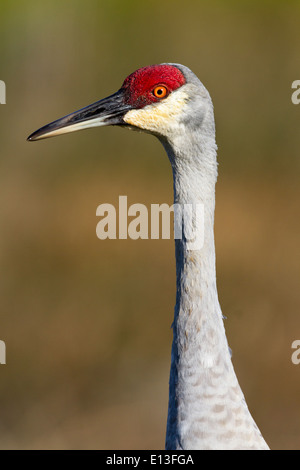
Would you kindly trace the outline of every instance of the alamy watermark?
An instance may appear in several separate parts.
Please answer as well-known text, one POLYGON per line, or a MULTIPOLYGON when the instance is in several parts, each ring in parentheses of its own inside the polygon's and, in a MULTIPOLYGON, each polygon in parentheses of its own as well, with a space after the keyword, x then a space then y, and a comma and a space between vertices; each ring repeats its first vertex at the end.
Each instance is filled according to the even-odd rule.
POLYGON ((4 341, 0 340, 0 364, 6 364, 6 346, 4 341))
POLYGON ((295 350, 292 354, 291 359, 293 364, 298 365, 300 364, 300 340, 294 340, 291 346, 292 349, 296 349, 295 350))
POLYGON ((292 83, 292 84, 291 88, 296 90, 292 93, 291 97, 291 100, 293 104, 298 105, 300 102, 300 80, 294 80, 292 83))
POLYGON ((6 104, 6 85, 4 81, 0 80, 0 104, 6 104))
POLYGON ((174 239, 183 239, 186 243, 187 250, 199 250, 203 247, 204 241, 204 206, 202 203, 186 204, 181 205, 176 203, 171 206, 165 203, 161 204, 151 204, 150 217, 147 206, 137 203, 133 204, 128 207, 127 196, 119 196, 119 202, 117 210, 113 204, 101 204, 97 207, 96 214, 102 218, 97 224, 96 231, 97 237, 102 240, 109 239, 125 239, 129 238, 134 240, 141 239, 159 239, 161 234, 162 239, 171 239, 171 214, 174 214, 174 239), (160 219, 162 223, 160 231, 160 219))

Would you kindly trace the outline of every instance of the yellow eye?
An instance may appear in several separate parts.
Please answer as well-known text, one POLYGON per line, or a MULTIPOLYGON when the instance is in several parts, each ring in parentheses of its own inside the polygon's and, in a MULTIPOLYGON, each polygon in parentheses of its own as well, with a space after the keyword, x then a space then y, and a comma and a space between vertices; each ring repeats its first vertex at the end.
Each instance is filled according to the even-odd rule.
POLYGON ((161 85, 158 86, 153 89, 153 93, 155 97, 160 99, 165 97, 167 95, 168 91, 166 87, 161 85))

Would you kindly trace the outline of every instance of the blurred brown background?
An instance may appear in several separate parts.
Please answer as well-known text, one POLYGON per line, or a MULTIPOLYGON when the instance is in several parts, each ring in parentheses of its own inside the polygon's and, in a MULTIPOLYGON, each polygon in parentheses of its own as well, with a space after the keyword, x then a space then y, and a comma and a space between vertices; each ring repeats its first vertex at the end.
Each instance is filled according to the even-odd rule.
POLYGON ((120 1, 13 1, 2 0, 0 26, 0 79, 7 83, 7 104, 0 106, 1 171, 0 176, 0 339, 7 343, 7 365, 0 366, 0 449, 80 448, 121 449, 163 449, 166 424, 172 317, 175 300, 175 264, 173 240, 101 241, 96 238, 96 207, 102 203, 117 203, 119 195, 128 195, 128 203, 172 203, 171 169, 163 149, 154 137, 113 128, 96 129, 35 143, 26 142, 27 135, 42 125, 116 91, 129 73, 142 66, 163 62, 180 62, 190 67, 206 85, 214 101, 219 151, 219 181, 217 185, 216 240, 219 295, 236 370, 250 409, 272 449, 300 449, 300 366, 291 364, 292 341, 300 338, 300 258, 299 247, 300 107, 291 103, 291 82, 300 78, 299 57, 299 2, 287 1, 120 1))

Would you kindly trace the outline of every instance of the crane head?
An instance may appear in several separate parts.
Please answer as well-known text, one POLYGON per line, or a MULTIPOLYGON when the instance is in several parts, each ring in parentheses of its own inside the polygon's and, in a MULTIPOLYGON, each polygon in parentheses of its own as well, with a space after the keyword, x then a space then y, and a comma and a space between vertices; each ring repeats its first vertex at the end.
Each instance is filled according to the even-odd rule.
POLYGON ((111 125, 125 126, 135 129, 139 129, 160 136, 166 137, 175 129, 177 133, 181 126, 186 124, 191 113, 190 107, 194 106, 194 123, 202 117, 205 106, 195 106, 200 93, 203 103, 210 97, 204 87, 198 79, 188 68, 178 64, 161 64, 140 68, 127 77, 118 91, 110 96, 50 123, 34 132, 28 138, 29 142, 93 127, 111 125))

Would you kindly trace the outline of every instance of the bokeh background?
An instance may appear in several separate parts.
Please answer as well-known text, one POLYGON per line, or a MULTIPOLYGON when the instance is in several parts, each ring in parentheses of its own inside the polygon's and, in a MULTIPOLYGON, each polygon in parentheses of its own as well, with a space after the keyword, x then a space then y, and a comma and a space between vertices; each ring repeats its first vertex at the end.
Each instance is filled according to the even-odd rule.
POLYGON ((96 129, 35 143, 26 143, 26 137, 39 126, 115 92, 129 73, 142 66, 163 62, 180 62, 190 67, 209 89, 215 106, 219 160, 215 232, 217 256, 218 289, 234 364, 249 406, 269 445, 274 449, 300 449, 300 366, 291 364, 292 342, 300 337, 300 255, 299 251, 300 165, 300 106, 291 104, 292 82, 300 77, 300 3, 295 1, 192 1, 126 1, 2 0, 0 23, 0 79, 7 83, 7 105, 0 105, 0 338, 7 343, 7 364, 0 366, 0 449, 163 449, 166 424, 172 317, 175 300, 175 264, 173 240, 101 241, 96 237, 96 206, 105 202, 117 204, 119 195, 128 195, 128 203, 172 203, 171 169, 163 149, 154 137, 114 128, 96 129))

